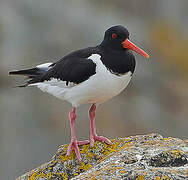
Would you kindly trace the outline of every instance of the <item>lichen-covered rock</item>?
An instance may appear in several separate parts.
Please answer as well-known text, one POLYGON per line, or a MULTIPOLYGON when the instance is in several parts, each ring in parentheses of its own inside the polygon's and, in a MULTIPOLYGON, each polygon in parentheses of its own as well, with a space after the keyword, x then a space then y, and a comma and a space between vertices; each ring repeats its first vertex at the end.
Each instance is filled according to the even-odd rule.
POLYGON ((166 179, 188 179, 188 140, 183 140, 175 138, 164 138, 158 134, 151 134, 147 135, 133 136, 125 138, 119 138, 112 140, 111 146, 97 141, 92 149, 87 145, 80 146, 80 150, 82 159, 82 162, 79 162, 76 157, 73 151, 70 156, 66 156, 68 145, 61 145, 56 153, 49 162, 33 170, 18 178, 17 180, 40 180, 55 179, 59 180, 64 179, 72 179, 76 180, 89 179, 125 179, 129 180, 136 179, 134 180, 166 179))

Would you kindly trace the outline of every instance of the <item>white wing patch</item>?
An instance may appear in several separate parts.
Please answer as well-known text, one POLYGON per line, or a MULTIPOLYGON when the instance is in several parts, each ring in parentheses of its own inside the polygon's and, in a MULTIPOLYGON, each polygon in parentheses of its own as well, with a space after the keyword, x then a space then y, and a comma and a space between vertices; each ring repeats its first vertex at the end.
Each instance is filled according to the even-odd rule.
POLYGON ((46 71, 50 69, 50 65, 54 64, 52 63, 46 63, 38 65, 35 67, 43 70, 47 70, 46 71))

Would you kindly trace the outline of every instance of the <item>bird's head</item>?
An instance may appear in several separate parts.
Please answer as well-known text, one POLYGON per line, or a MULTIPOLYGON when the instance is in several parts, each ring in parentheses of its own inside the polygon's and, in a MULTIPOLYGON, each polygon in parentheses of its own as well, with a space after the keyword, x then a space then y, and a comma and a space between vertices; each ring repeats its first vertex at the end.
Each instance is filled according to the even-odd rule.
POLYGON ((130 50, 134 51, 139 54, 147 58, 149 58, 149 55, 140 48, 134 44, 129 40, 129 34, 128 30, 124 27, 120 25, 116 26, 114 26, 106 30, 104 37, 104 38, 101 44, 102 46, 110 48, 114 50, 130 50))

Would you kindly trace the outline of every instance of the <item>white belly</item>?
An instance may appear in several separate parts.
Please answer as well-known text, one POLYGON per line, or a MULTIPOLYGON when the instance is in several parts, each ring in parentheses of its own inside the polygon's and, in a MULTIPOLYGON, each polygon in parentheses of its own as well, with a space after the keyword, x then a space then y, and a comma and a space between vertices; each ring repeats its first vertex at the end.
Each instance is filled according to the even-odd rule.
POLYGON ((131 78, 130 73, 127 74, 122 77, 119 77, 115 75, 111 75, 107 77, 102 77, 97 74, 95 75, 87 81, 83 83, 79 84, 79 86, 76 86, 67 91, 64 97, 65 99, 75 105, 79 104, 96 103, 100 103, 104 102, 109 99, 119 94, 128 84, 131 78))
POLYGON ((64 82, 57 80, 53 80, 53 83, 46 82, 40 83, 37 84, 38 88, 55 96, 61 99, 65 100, 69 102, 74 106, 78 106, 82 104, 95 103, 101 103, 119 94, 128 84, 131 78, 132 73, 130 72, 126 73, 125 75, 119 76, 116 75, 107 70, 100 59, 100 55, 96 54, 94 54, 88 58, 91 59, 96 63, 96 74, 92 76, 87 80, 77 85, 73 85, 68 87, 65 86, 65 82, 64 82))

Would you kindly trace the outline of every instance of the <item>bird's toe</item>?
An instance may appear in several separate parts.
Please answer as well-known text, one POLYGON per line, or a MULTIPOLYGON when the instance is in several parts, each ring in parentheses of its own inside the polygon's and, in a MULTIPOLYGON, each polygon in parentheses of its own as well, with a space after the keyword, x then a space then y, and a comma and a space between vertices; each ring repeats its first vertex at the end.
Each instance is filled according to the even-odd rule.
POLYGON ((81 161, 81 157, 78 145, 79 145, 79 142, 76 140, 72 141, 71 142, 69 145, 67 153, 67 156, 69 156, 73 149, 75 152, 76 156, 79 161, 81 161))
POLYGON ((95 136, 90 138, 90 147, 93 147, 94 146, 94 142, 97 141, 105 142, 105 143, 109 145, 110 143, 111 145, 111 141, 107 138, 103 136, 99 136, 95 135, 95 136))
POLYGON ((107 138, 103 136, 96 136, 96 140, 99 141, 105 142, 105 143, 109 145, 110 143, 111 145, 111 141, 107 138))

